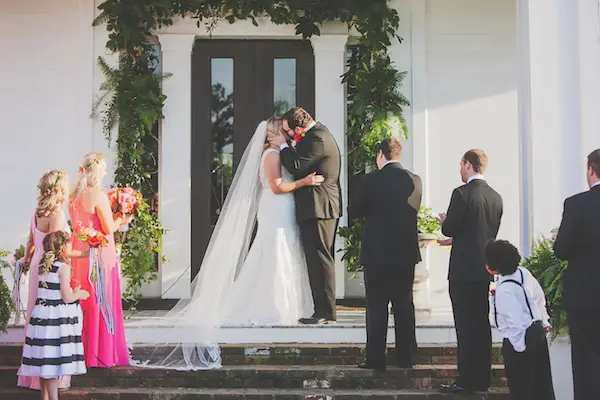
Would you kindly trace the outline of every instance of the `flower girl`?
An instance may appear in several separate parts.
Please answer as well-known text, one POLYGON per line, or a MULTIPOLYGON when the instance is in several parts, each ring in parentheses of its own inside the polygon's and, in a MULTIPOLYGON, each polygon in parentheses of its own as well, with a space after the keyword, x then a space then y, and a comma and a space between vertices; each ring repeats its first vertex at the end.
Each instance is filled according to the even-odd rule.
POLYGON ((82 331, 82 312, 78 301, 87 299, 89 295, 88 291, 76 289, 72 291, 70 287, 71 268, 67 254, 69 235, 63 231, 55 231, 47 235, 43 240, 44 252, 38 271, 29 271, 39 274, 38 294, 27 329, 20 372, 22 376, 35 376, 40 378, 42 399, 58 400, 58 377, 83 374, 86 370, 83 354, 82 331))

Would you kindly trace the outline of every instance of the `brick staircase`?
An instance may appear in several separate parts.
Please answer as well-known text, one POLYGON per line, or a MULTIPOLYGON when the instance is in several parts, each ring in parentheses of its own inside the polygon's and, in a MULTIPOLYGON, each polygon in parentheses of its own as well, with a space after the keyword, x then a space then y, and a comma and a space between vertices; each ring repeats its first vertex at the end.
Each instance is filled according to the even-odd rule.
MULTIPOLYGON (((456 376, 456 347, 440 345, 421 346, 417 358, 418 366, 410 371, 391 366, 383 373, 357 369, 356 364, 364 355, 363 345, 335 344, 318 345, 312 344, 288 344, 283 345, 227 345, 222 348, 224 365, 222 369, 205 371, 179 371, 132 367, 90 370, 87 375, 73 377, 71 390, 61 393, 61 399, 124 400, 254 399, 341 399, 346 400, 371 399, 378 400, 399 399, 453 399, 455 396, 439 394, 436 389, 440 384, 452 382, 456 376)), ((21 346, 12 344, 0 345, 0 399, 38 400, 39 394, 33 391, 15 388, 17 371, 20 360, 21 346)), ((493 354, 492 391, 467 397, 457 396, 462 399, 509 399, 499 347, 494 347, 493 354)), ((136 356, 142 357, 148 349, 136 347, 136 356)))

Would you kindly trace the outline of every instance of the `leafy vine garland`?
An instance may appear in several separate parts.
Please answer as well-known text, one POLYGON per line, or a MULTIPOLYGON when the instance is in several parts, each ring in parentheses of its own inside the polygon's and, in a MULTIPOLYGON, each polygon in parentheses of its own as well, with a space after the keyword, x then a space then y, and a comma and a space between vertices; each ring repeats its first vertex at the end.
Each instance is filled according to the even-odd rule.
MULTIPOLYGON (((357 51, 352 52, 347 71, 341 79, 347 84, 348 96, 347 140, 348 172, 350 184, 353 176, 364 173, 365 169, 374 168, 376 144, 390 135, 394 126, 399 126, 402 136, 406 136, 406 128, 402 112, 408 101, 398 90, 405 75, 395 68, 388 54, 388 48, 394 40, 401 40, 396 34, 399 24, 399 14, 384 0, 142 0, 107 0, 98 6, 100 13, 94 22, 95 26, 105 24, 109 33, 107 48, 119 54, 118 66, 111 68, 101 59, 100 64, 105 74, 101 104, 105 107, 101 114, 105 133, 110 142, 112 130, 117 129, 118 135, 116 139, 117 159, 115 182, 118 186, 130 186, 147 194, 150 187, 149 181, 156 173, 156 160, 151 149, 154 125, 163 117, 162 110, 165 99, 160 83, 164 77, 153 73, 158 60, 150 39, 156 30, 173 24, 173 17, 196 18, 198 27, 203 24, 210 31, 221 21, 249 20, 258 27, 258 18, 267 16, 274 24, 292 24, 304 40, 319 34, 323 22, 338 20, 344 22, 359 33, 357 51)), ((345 239, 345 259, 350 270, 358 268, 357 258, 352 256, 360 247, 360 225, 352 221, 349 227, 339 232, 345 239)), ((124 262, 128 267, 124 272, 131 285, 140 285, 152 273, 147 264, 125 259, 135 255, 124 248, 124 262)), ((151 235, 142 242, 157 244, 156 236, 165 232, 157 221, 152 221, 149 232, 138 229, 136 235, 151 235)))

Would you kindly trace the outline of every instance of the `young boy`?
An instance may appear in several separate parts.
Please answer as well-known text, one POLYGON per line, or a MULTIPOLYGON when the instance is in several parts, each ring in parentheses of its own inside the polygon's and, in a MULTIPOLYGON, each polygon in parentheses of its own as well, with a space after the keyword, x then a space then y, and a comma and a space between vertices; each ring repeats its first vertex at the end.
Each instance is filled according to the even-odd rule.
POLYGON ((492 295, 492 307, 496 328, 504 339, 502 350, 509 389, 512 398, 516 400, 555 400, 552 380, 548 346, 546 334, 551 328, 546 308, 545 296, 539 282, 527 269, 520 267, 521 257, 517 249, 509 241, 497 240, 489 243, 485 251, 488 272, 496 276, 496 288, 492 295))

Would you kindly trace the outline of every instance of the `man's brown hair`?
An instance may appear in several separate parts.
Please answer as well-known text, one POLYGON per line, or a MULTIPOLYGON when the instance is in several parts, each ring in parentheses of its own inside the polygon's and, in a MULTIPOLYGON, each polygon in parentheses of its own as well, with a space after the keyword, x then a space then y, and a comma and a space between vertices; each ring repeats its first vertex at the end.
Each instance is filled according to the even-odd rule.
POLYGON ((593 171, 597 178, 600 178, 600 149, 596 149, 589 154, 587 158, 587 162, 588 168, 592 168, 593 171))
POLYGON ((467 151, 463 156, 463 161, 468 162, 472 165, 474 171, 479 174, 483 174, 487 167, 487 162, 488 162, 486 153, 480 149, 474 149, 467 151))
POLYGON ((378 147, 378 151, 381 151, 387 161, 395 160, 399 160, 403 147, 399 140, 393 138, 389 138, 382 141, 378 147))
POLYGON ((307 111, 300 107, 294 107, 285 113, 282 118, 286 120, 289 126, 289 128, 293 130, 297 127, 305 128, 312 120, 311 115, 307 111))

